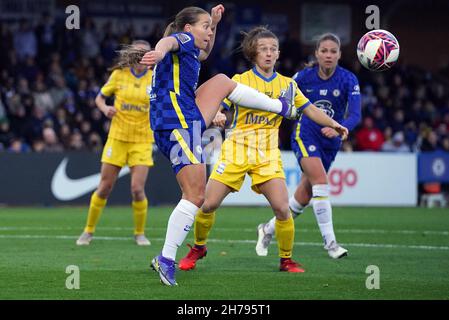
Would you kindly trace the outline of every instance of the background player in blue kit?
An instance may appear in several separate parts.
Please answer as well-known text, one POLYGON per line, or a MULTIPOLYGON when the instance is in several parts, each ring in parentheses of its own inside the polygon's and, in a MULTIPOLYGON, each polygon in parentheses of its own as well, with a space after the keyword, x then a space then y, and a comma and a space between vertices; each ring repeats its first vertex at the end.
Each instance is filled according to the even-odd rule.
POLYGON ((170 160, 178 182, 182 191, 182 198, 169 218, 165 242, 161 254, 152 260, 152 266, 158 272, 163 283, 170 286, 177 285, 175 278, 175 262, 177 249, 184 241, 194 221, 195 215, 204 202, 206 179, 206 168, 203 160, 201 142, 202 134, 215 117, 223 100, 227 97, 233 103, 257 109, 276 113, 287 118, 297 118, 297 111, 294 105, 295 84, 290 84, 284 95, 278 99, 272 99, 254 89, 234 81, 222 74, 217 75, 207 81, 196 90, 201 62, 206 59, 212 50, 217 25, 221 19, 224 8, 221 4, 211 9, 211 14, 198 7, 189 7, 182 10, 177 14, 173 22, 169 24, 163 38, 157 44, 154 50, 145 54, 141 62, 149 66, 154 66, 152 87, 150 97, 150 121, 158 148, 170 160))
MULTIPOLYGON (((329 198, 330 192, 327 177, 327 173, 341 145, 341 139, 336 131, 328 127, 322 127, 310 120, 304 113, 297 123, 292 135, 292 147, 302 171, 301 181, 294 194, 289 200, 289 205, 295 219, 310 202, 311 204, 324 241, 324 246, 330 257, 336 259, 346 256, 348 251, 342 247, 338 245, 333 227, 332 214, 332 209, 329 198)), ((338 65, 338 61, 341 57, 340 40, 336 35, 328 33, 323 35, 318 39, 315 52, 316 62, 294 75, 293 79, 297 82, 300 89, 313 104, 320 108, 336 121, 350 130, 354 129, 361 119, 361 105, 360 90, 357 78, 354 74, 338 65)), ((269 244, 274 234, 274 218, 267 223, 258 225, 258 239, 256 247, 256 251, 259 256, 267 255, 269 244)))

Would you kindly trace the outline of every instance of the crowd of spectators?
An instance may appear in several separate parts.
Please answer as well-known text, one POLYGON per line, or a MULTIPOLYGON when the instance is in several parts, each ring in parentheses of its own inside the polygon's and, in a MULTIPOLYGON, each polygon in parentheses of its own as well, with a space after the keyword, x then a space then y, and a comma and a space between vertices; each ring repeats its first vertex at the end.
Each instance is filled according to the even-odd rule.
POLYGON ((351 138, 353 149, 363 151, 393 151, 397 152, 440 151, 449 152, 449 103, 448 80, 443 77, 436 76, 412 66, 406 67, 400 64, 388 72, 374 73, 356 69, 355 73, 359 76, 362 90, 362 110, 363 120, 351 138))
MULTIPOLYGON (((80 30, 68 30, 58 26, 48 14, 43 14, 39 22, 34 25, 23 19, 16 30, 8 23, 0 23, 0 152, 53 152, 86 150, 100 152, 106 139, 110 121, 96 108, 94 100, 101 86, 107 81, 109 74, 108 68, 112 65, 120 44, 130 43, 136 36, 132 28, 118 34, 113 33, 111 24, 107 23, 100 28, 90 19, 85 19, 80 30)), ((399 65, 387 72, 375 73, 362 70, 358 62, 347 63, 343 57, 342 64, 358 75, 362 90, 362 121, 342 146, 343 150, 405 152, 445 150, 449 153, 449 99, 447 79, 437 78, 432 74, 410 66, 399 65)), ((231 76, 235 73, 245 71, 249 66, 237 49, 240 35, 235 31, 235 37, 229 36, 233 28, 231 19, 224 19, 222 29, 231 31, 218 34, 215 49, 202 70, 201 81, 218 72, 223 72, 231 76)), ((299 39, 291 37, 280 37, 282 55, 278 70, 285 75, 293 75, 306 61, 307 57, 298 56, 299 39)), ((289 150, 292 122, 284 121, 280 133, 281 148, 289 150)), ((154 46, 163 33, 163 26, 157 25, 148 35, 142 37, 154 46)))

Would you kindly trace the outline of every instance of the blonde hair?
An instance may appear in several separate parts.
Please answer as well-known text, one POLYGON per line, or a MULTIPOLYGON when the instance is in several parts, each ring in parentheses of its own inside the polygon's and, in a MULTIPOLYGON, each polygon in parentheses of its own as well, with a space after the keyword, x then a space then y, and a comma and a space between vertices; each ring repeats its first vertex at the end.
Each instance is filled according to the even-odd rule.
POLYGON ((151 46, 149 42, 144 40, 135 40, 129 45, 122 45, 121 49, 117 51, 118 53, 118 57, 115 63, 112 67, 107 70, 112 71, 119 69, 122 69, 128 67, 132 67, 136 65, 140 62, 143 57, 145 53, 151 50, 151 46), (142 45, 149 47, 147 48, 139 48, 135 46, 142 45))

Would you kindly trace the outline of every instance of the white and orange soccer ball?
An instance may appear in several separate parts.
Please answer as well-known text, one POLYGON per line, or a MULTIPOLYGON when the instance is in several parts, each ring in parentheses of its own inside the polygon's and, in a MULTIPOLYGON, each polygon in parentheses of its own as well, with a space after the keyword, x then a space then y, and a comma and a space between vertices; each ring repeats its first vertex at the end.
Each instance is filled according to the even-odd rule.
POLYGON ((371 71, 383 71, 391 68, 398 60, 400 48, 399 47, 399 43, 393 34, 385 30, 378 29, 370 31, 363 35, 359 41, 357 47, 357 53, 360 63, 366 68, 371 71))

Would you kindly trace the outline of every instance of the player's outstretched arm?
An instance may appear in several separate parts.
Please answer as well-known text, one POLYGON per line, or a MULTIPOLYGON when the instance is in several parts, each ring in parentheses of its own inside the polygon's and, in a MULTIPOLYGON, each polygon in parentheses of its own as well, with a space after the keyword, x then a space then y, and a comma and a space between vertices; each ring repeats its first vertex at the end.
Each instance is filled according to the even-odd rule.
POLYGON ((142 64, 152 67, 163 59, 168 52, 175 51, 179 49, 179 45, 177 41, 174 37, 168 36, 170 37, 165 37, 160 40, 156 45, 154 50, 150 51, 145 54, 140 62, 142 64))
POLYGON ((344 141, 347 138, 348 134, 348 129, 337 122, 328 116, 322 111, 314 105, 313 104, 309 106, 302 112, 313 121, 320 125, 325 127, 329 127, 337 131, 344 141))
POLYGON ((221 4, 216 6, 211 9, 211 17, 212 21, 211 28, 213 32, 213 33, 206 49, 201 51, 199 58, 200 61, 203 61, 207 59, 212 50, 214 45, 217 27, 217 26, 220 21, 225 10, 224 6, 221 4))

